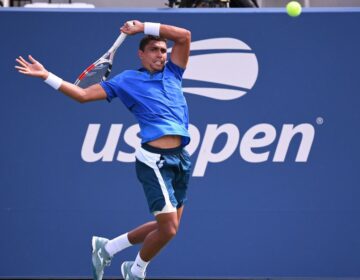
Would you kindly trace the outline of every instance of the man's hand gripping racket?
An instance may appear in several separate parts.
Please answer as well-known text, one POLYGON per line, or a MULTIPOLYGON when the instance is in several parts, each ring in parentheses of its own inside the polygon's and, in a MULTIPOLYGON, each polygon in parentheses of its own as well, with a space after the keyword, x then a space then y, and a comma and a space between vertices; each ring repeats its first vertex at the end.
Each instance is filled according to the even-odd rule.
MULTIPOLYGON (((122 32, 108 51, 96 61, 93 63, 82 72, 77 79, 74 84, 79 86, 82 88, 86 88, 92 85, 106 80, 109 75, 111 71, 114 58, 116 52, 119 47, 124 41, 128 35, 125 33, 131 34, 131 32, 122 32)), ((121 30, 124 30, 124 28, 129 29, 133 26, 136 21, 128 21, 121 30)))

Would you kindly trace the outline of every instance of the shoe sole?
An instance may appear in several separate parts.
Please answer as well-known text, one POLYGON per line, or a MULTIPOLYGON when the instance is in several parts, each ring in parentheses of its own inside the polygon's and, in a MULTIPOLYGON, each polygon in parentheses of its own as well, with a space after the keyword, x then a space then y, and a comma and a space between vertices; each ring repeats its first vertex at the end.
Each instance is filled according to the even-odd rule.
POLYGON ((124 270, 125 263, 122 263, 121 268, 121 272, 124 279, 125 279, 124 270))
POLYGON ((96 237, 92 237, 92 253, 95 253, 96 249, 96 237))
MULTIPOLYGON (((92 254, 94 254, 96 250, 96 240, 97 238, 93 236, 92 239, 92 254)), ((96 271, 96 269, 93 262, 92 261, 92 266, 93 278, 94 280, 98 279, 96 271)))

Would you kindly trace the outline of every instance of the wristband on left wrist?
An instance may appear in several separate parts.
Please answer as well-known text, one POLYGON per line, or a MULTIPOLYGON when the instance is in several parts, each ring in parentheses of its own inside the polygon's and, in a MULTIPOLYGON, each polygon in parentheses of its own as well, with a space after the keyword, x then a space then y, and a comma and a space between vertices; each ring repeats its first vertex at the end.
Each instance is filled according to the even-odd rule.
POLYGON ((61 78, 50 72, 49 73, 48 78, 44 80, 44 82, 56 90, 58 90, 60 87, 63 81, 61 78))

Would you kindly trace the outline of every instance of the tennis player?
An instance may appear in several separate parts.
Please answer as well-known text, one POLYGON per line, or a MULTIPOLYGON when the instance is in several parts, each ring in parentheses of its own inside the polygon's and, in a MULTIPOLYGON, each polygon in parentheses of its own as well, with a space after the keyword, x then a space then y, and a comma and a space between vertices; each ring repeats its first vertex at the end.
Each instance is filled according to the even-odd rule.
POLYGON ((133 24, 125 23, 120 30, 128 35, 132 35, 143 32, 146 36, 141 40, 138 53, 143 67, 138 70, 130 70, 124 71, 110 80, 96 84, 84 89, 63 80, 52 73, 48 72, 42 64, 29 55, 29 62, 21 57, 16 59, 19 65, 15 66, 20 73, 44 79, 46 83, 70 97, 80 102, 108 99, 109 103, 113 98, 118 97, 123 103, 135 116, 139 122, 142 145, 136 150, 136 170, 137 176, 143 187, 150 211, 154 214, 155 220, 144 224, 111 240, 101 237, 94 236, 92 240, 93 253, 92 258, 94 279, 98 280, 102 279, 104 272, 104 267, 109 265, 113 256, 126 248, 136 244, 143 244, 134 261, 127 261, 122 264, 121 269, 124 279, 131 280, 145 279, 146 269, 149 263, 159 252, 177 233, 184 206, 190 173, 191 164, 188 153, 183 149, 190 141, 188 130, 188 107, 182 91, 182 77, 188 61, 190 49, 191 33, 186 29, 158 23, 141 22, 134 19, 133 24), (167 61, 167 39, 174 42, 170 57, 167 61))

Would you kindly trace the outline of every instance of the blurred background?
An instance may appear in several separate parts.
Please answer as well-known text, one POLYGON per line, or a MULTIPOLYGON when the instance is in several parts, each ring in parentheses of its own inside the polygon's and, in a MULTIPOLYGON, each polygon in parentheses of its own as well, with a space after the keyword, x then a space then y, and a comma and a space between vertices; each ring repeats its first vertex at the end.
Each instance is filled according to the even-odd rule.
MULTIPOLYGON (((6 7, 66 7, 70 6, 75 7, 86 7, 90 8, 97 7, 134 7, 141 8, 139 7, 148 8, 164 8, 168 7, 172 8, 215 7, 233 8, 244 7, 244 8, 249 7, 282 7, 287 4, 290 0, 82 0, 78 1, 70 0, 0 0, 0 5, 6 7)), ((302 4, 305 7, 360 7, 360 0, 299 0, 298 2, 302 4)))

